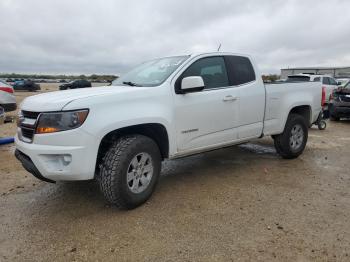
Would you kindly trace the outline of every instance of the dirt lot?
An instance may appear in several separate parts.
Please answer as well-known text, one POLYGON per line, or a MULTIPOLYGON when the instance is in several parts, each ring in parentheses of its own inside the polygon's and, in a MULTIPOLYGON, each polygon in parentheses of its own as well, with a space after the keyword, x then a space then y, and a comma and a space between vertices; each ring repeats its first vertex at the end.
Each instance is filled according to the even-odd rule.
MULTIPOLYGON (((13 156, 14 146, 0 146, 0 261, 220 261, 350 261, 350 135, 350 120, 337 123, 331 122, 325 131, 311 130, 307 149, 298 160, 281 160, 274 150, 272 140, 268 138, 243 145, 164 163, 160 182, 154 195, 146 204, 132 211, 120 211, 106 204, 94 182, 48 184, 35 179, 23 169, 13 156)), ((11 135, 16 131, 13 123, 0 127, 0 137, 11 135)), ((32 93, 17 93, 18 101, 32 93)), ((45 91, 54 90, 56 86, 44 86, 45 91)))

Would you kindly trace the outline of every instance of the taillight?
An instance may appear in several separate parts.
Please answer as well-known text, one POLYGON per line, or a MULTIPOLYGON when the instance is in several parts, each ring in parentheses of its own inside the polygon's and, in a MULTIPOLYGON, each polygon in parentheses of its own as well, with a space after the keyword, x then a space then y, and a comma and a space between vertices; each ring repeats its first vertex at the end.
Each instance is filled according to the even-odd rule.
POLYGON ((322 93, 321 106, 323 107, 325 105, 326 101, 326 88, 324 87, 322 87, 322 93))
POLYGON ((14 92, 12 88, 10 87, 0 87, 0 91, 3 91, 9 93, 13 93, 14 92))

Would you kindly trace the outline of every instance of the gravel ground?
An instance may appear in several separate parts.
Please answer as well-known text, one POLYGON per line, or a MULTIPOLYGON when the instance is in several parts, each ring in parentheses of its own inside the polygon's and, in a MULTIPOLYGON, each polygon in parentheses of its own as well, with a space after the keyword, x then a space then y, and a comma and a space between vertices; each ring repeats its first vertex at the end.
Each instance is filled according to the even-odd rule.
MULTIPOLYGON (((84 182, 48 184, 35 179, 23 169, 13 156, 14 146, 0 146, 0 261, 220 261, 350 261, 350 171, 350 139, 349 135, 350 121, 329 122, 326 131, 311 129, 307 148, 302 156, 295 160, 283 160, 275 153, 272 140, 267 138, 242 145, 163 163, 162 176, 154 195, 146 204, 132 211, 120 211, 105 202, 95 182, 84 182)), ((15 124, 6 124, 0 128, 0 138, 15 133, 15 124)), ((18 101, 31 93, 17 93, 18 101)), ((45 91, 54 90, 54 85, 44 87, 45 91)))

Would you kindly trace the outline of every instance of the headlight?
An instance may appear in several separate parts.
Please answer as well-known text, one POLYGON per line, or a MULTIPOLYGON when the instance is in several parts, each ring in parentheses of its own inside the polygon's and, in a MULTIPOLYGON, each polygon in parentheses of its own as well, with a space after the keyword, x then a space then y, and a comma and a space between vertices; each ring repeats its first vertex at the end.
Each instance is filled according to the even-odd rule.
POLYGON ((45 113, 41 113, 36 128, 36 133, 39 134, 50 133, 64 131, 74 129, 80 127, 85 121, 88 115, 89 110, 85 110, 69 111, 63 112, 45 113))

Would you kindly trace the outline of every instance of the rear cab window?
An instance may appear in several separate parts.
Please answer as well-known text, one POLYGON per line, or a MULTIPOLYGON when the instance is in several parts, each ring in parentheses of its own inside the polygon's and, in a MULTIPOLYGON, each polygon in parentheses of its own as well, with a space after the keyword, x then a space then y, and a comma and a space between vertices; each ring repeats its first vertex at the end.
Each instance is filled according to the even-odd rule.
POLYGON ((256 77, 254 69, 249 58, 240 56, 225 56, 225 60, 227 67, 230 86, 236 86, 249 83, 255 81, 256 77))
POLYGON ((330 85, 330 82, 328 77, 323 77, 323 79, 322 84, 329 85, 330 85))

